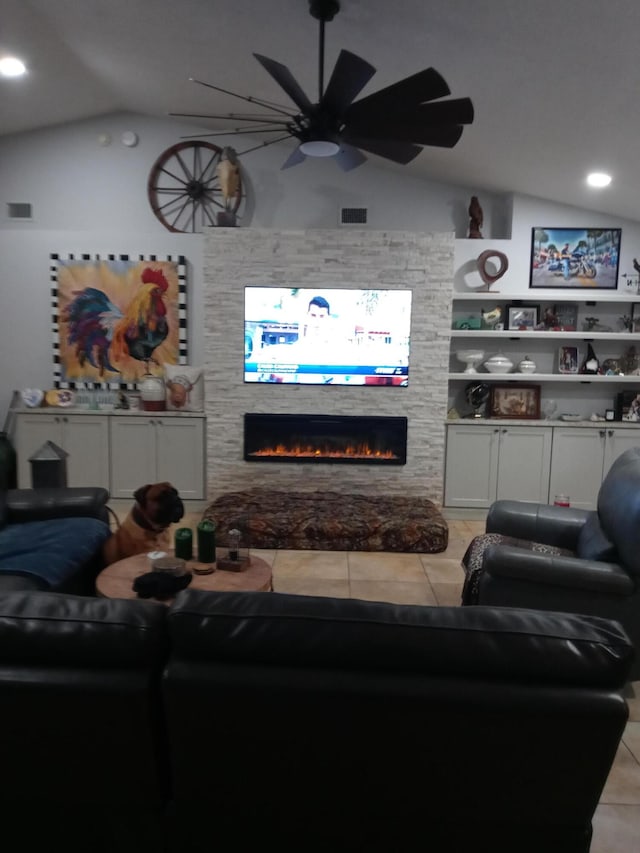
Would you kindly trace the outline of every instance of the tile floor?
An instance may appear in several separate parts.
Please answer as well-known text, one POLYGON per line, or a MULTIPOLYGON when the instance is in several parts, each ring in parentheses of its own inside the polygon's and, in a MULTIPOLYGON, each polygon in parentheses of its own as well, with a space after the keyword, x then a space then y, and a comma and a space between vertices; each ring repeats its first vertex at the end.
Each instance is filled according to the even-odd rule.
MULTIPOLYGON (((448 519, 450 533, 447 551, 437 555, 364 552, 343 552, 268 550, 255 550, 257 554, 273 566, 275 592, 321 595, 439 606, 459 604, 462 585, 462 572, 460 561, 471 538, 484 530, 484 520, 448 519)), ((628 698, 630 713, 624 736, 594 818, 594 832, 591 853, 640 853, 640 682, 633 682, 628 698)), ((189 512, 177 526, 191 527, 194 531, 202 512, 189 512)))

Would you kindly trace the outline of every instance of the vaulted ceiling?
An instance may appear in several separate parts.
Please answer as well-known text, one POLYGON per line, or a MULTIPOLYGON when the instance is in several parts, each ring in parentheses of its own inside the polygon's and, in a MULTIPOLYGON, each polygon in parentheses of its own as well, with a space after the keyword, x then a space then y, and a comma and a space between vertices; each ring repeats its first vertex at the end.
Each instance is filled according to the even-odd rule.
MULTIPOLYGON (((427 147, 409 166, 398 166, 371 155, 371 162, 414 175, 493 192, 519 192, 640 221, 640 63, 638 57, 640 14, 635 0, 453 0, 342 0, 340 13, 326 27, 326 80, 342 47, 366 59, 378 70, 362 94, 367 95, 429 66, 437 68, 456 97, 471 97, 476 117, 454 149, 427 147), (607 171, 614 177, 611 186, 598 192, 584 185, 587 171, 607 171)), ((30 70, 22 79, 0 80, 0 136, 122 110, 162 117, 171 112, 216 113, 246 110, 247 104, 188 81, 191 76, 243 95, 284 103, 287 98, 253 56, 254 51, 285 64, 313 102, 318 98, 318 23, 310 15, 307 0, 42 0, 3 0, 0 24, 0 54, 20 54, 30 70)), ((284 162, 296 142, 281 143, 284 162)), ((203 121, 198 124, 209 131, 221 122, 203 121)), ((176 141, 185 128, 176 120, 176 141)), ((225 137, 219 144, 235 144, 232 137, 225 137)))

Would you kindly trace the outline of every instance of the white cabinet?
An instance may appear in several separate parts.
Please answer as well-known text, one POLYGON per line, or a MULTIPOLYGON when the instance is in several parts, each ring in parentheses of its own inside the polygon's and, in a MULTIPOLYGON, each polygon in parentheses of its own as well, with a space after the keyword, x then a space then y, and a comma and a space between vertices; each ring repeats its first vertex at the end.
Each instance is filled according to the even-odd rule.
POLYGON ((67 485, 72 486, 102 486, 109 489, 109 439, 108 418, 94 415, 21 413, 16 415, 14 439, 18 461, 18 488, 31 488, 31 467, 29 459, 46 441, 51 441, 67 452, 67 485))
POLYGON ((446 463, 444 505, 449 507, 488 508, 495 499, 515 499, 546 502, 548 497, 552 434, 552 427, 526 426, 470 422, 466 424, 447 425, 446 463))
POLYGON ((111 493, 114 498, 130 498, 137 488, 148 483, 170 481, 185 500, 202 500, 205 496, 205 486, 204 417, 164 417, 148 415, 144 416, 112 416, 111 421, 111 493))
POLYGON ((572 506, 585 509, 596 509, 598 491, 604 477, 615 460, 623 452, 630 447, 640 446, 640 428, 618 428, 605 426, 601 428, 553 427, 553 446, 551 462, 550 502, 556 494, 563 494, 569 497, 572 506))

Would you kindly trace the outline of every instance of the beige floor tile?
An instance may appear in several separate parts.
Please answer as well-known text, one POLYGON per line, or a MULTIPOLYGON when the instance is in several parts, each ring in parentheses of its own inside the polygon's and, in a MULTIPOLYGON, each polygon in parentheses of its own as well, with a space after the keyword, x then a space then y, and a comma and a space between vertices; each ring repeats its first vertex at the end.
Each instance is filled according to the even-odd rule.
POLYGON ((296 577, 287 577, 279 578, 274 574, 274 591, 302 595, 310 595, 332 597, 346 598, 350 597, 349 585, 347 580, 333 580, 296 577))
POLYGON ((467 538, 465 539, 460 539, 450 540, 447 549, 443 552, 441 554, 435 555, 424 554, 423 557, 439 556, 443 556, 447 558, 452 558, 460 560, 463 556, 467 549, 471 540, 467 538))
POLYGON ((346 552, 338 551, 278 551, 273 564, 274 572, 279 579, 284 577, 336 580, 348 581, 348 566, 346 552))
POLYGON ((425 581, 426 577, 419 554, 412 554, 381 552, 348 552, 349 580, 413 581, 425 581))
POLYGON ((430 582, 449 583, 453 583, 458 584, 464 582, 464 573, 459 560, 446 558, 438 558, 434 556, 426 555, 422 555, 421 560, 428 578, 430 582))
POLYGON ((597 808, 593 820, 593 839, 589 853, 637 853, 640 849, 640 805, 614 805, 600 804, 597 808))
POLYGON ((628 693, 625 697, 629 707, 629 721, 640 722, 640 681, 632 682, 627 686, 628 693))
POLYGON ((640 805, 640 765, 625 744, 620 743, 615 760, 600 799, 600 803, 615 804, 640 805))
POLYGON ((365 600, 387 602, 399 604, 411 604, 437 606, 437 602, 429 584, 428 583, 351 580, 349 585, 350 587, 351 597, 365 600))
POLYGON ((638 763, 640 764, 640 722, 628 722, 626 726, 623 741, 638 763))
POLYGON ((463 584, 431 582, 431 585, 436 598, 438 606, 460 606, 462 589, 463 584))

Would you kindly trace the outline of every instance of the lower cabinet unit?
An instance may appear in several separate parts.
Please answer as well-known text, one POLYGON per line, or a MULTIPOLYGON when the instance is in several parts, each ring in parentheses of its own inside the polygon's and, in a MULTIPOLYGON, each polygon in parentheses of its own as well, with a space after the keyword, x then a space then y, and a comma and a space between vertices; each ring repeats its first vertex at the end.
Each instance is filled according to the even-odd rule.
POLYGON ((173 418, 148 415, 143 417, 111 417, 111 493, 113 498, 130 498, 136 489, 148 483, 170 481, 180 493, 181 497, 188 500, 203 499, 205 495, 204 417, 173 418))
POLYGON ((554 427, 550 485, 550 502, 558 494, 563 494, 569 497, 571 505, 583 509, 596 509, 598 492, 604 477, 615 460, 622 452, 631 447, 640 446, 640 428, 625 429, 612 427, 592 428, 568 427, 554 427))
POLYGON ((86 415, 21 413, 16 416, 14 440, 18 462, 18 488, 32 488, 30 457, 49 440, 66 451, 67 482, 68 486, 101 486, 109 489, 109 440, 108 417, 86 415))
POLYGON ((552 429, 548 427, 470 423, 466 425, 447 425, 446 468, 444 506, 487 509, 495 499, 515 499, 546 502, 548 497, 552 436, 552 429))

